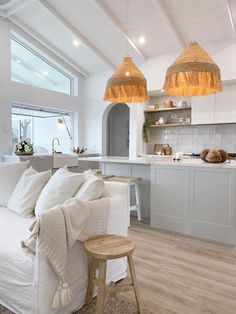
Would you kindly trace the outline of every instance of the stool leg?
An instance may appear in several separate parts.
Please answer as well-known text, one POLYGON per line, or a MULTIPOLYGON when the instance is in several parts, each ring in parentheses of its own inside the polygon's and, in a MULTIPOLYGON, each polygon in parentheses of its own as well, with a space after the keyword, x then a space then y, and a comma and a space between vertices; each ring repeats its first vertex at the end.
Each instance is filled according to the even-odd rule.
POLYGON ((135 192, 136 202, 138 217, 138 221, 141 221, 141 207, 140 202, 139 187, 139 183, 136 183, 135 186, 135 192))
POLYGON ((86 299, 86 303, 88 304, 92 304, 93 300, 94 282, 95 276, 96 278, 97 261, 96 259, 92 257, 91 262, 89 273, 88 283, 86 299))
POLYGON ((131 277, 133 285, 136 301, 137 302, 138 312, 139 314, 143 314, 143 309, 142 302, 140 296, 139 290, 137 282, 135 270, 132 257, 132 254, 131 254, 127 256, 130 270, 131 277))
POLYGON ((131 190, 129 185, 128 187, 129 191, 128 195, 129 193, 128 198, 128 227, 130 227, 130 219, 131 205, 131 190))
POLYGON ((105 303, 106 291, 106 282, 105 284, 106 276, 106 271, 107 261, 105 260, 99 260, 98 265, 99 272, 97 284, 98 289, 97 292, 97 299, 96 310, 96 314, 103 314, 104 312, 105 303))

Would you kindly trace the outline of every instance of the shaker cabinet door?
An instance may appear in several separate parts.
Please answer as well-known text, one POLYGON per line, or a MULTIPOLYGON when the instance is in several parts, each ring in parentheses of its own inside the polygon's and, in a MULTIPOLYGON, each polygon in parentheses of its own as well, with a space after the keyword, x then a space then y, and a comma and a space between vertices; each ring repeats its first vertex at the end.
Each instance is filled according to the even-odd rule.
POLYGON ((215 123, 235 123, 236 121, 236 84, 231 84, 233 85, 225 85, 223 91, 220 93, 215 95, 215 123))
POLYGON ((206 96, 197 96, 192 98, 192 116, 191 118, 192 124, 213 124, 214 122, 214 109, 215 95, 210 95, 206 96))
POLYGON ((189 209, 189 195, 188 191, 189 187, 189 177, 187 168, 183 167, 169 166, 157 166, 151 165, 151 207, 150 218, 151 226, 153 227, 184 233, 189 233, 188 223, 189 209))

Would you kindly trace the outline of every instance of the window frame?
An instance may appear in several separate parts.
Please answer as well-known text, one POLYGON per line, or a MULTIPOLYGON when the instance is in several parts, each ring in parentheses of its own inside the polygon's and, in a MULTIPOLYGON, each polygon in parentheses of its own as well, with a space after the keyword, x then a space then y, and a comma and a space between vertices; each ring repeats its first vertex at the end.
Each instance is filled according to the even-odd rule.
MULTIPOLYGON (((70 132, 71 137, 70 140, 72 147, 74 144, 75 139, 74 128, 74 112, 70 111, 66 111, 58 109, 51 109, 47 107, 41 107, 30 105, 23 104, 15 102, 11 104, 11 122, 12 120, 12 115, 15 113, 12 113, 12 109, 14 108, 19 109, 31 110, 41 112, 49 113, 59 117, 65 116, 69 116, 70 118, 70 124, 69 133, 67 132, 68 138, 70 132)), ((31 115, 29 115, 27 116, 29 117, 34 118, 39 118, 44 119, 51 118, 54 116, 48 117, 43 117, 31 115)), ((28 115, 27 114, 15 114, 15 115, 19 115, 26 116, 28 115)), ((33 127, 32 125, 32 134, 34 137, 34 132, 33 127)))
MULTIPOLYGON (((44 53, 42 53, 38 52, 36 48, 33 48, 31 44, 27 43, 24 41, 20 39, 13 33, 11 33, 10 40, 14 40, 16 42, 31 53, 40 59, 44 62, 69 79, 70 83, 70 94, 68 94, 61 92, 62 94, 70 96, 74 96, 75 92, 75 78, 71 75, 70 75, 61 67, 54 63, 46 57, 44 53)), ((38 86, 39 89, 40 88, 45 89, 54 92, 58 92, 60 91, 55 91, 41 87, 38 86)), ((30 86, 32 86, 37 87, 37 86, 31 85, 25 84, 27 83, 21 83, 30 86)), ((12 78, 12 73, 11 76, 12 78)))

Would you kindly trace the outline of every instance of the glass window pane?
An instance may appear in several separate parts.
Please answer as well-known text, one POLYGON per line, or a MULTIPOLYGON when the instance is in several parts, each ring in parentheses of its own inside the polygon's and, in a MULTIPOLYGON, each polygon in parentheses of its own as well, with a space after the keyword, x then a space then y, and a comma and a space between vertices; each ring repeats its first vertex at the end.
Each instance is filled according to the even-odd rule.
POLYGON ((12 141, 13 151, 15 151, 15 147, 17 143, 24 140, 28 143, 34 144, 34 149, 35 153, 51 153, 51 145, 53 137, 58 137, 61 145, 54 148, 58 151, 65 153, 71 152, 70 149, 72 146, 72 134, 73 124, 72 113, 67 113, 48 111, 36 109, 27 108, 18 106, 12 106, 12 141))
POLYGON ((60 92, 66 94, 71 95, 71 80, 73 79, 61 72, 53 66, 48 63, 42 58, 35 53, 28 49, 22 44, 14 39, 11 39, 11 80, 21 83, 60 92))

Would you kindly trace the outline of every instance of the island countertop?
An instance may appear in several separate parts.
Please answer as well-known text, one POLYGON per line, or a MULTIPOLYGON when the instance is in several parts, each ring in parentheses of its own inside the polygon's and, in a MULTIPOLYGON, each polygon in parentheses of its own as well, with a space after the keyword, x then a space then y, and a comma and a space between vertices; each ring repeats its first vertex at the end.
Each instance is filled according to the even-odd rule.
POLYGON ((185 166, 189 167, 193 166, 196 167, 203 166, 201 167, 223 168, 236 168, 236 161, 234 160, 229 161, 231 162, 219 163, 208 163, 203 161, 199 158, 184 158, 180 161, 174 161, 172 156, 166 156, 138 157, 134 158, 115 156, 102 156, 98 157, 79 157, 78 160, 89 161, 94 161, 104 163, 104 162, 109 163, 122 163, 135 164, 158 165, 168 166, 187 167, 185 166))

